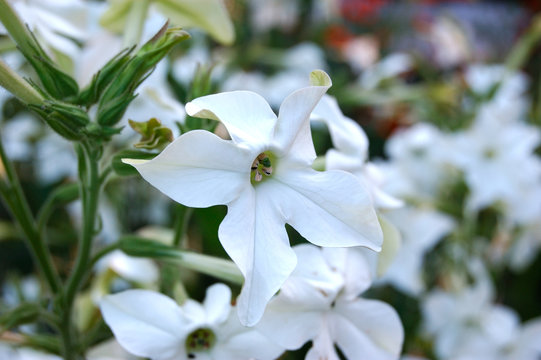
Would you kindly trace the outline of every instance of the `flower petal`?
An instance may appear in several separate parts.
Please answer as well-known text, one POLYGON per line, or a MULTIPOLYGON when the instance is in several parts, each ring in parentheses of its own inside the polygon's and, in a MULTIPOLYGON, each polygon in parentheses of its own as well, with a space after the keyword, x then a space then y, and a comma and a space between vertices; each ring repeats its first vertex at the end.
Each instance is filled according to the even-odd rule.
POLYGON ((261 321, 255 327, 271 340, 289 350, 294 350, 299 348, 304 344, 317 336, 321 329, 322 315, 320 311, 313 311, 303 303, 304 297, 285 296, 281 293, 271 300, 261 321))
POLYGON ((304 163, 311 164, 316 156, 311 136, 309 119, 312 111, 330 86, 330 80, 324 72, 318 71, 327 77, 328 83, 324 85, 316 86, 311 86, 297 90, 288 96, 281 105, 275 131, 274 138, 275 143, 280 150, 285 154, 289 154, 291 158, 296 159, 304 163))
POLYGON ((255 328, 244 327, 240 324, 237 314, 231 313, 229 318, 217 331, 217 336, 222 340, 216 344, 212 350, 213 358, 223 360, 244 360, 251 359, 266 360, 277 359, 284 350, 284 348, 274 343, 255 328))
POLYGON ((258 186, 256 191, 251 186, 237 199, 228 205, 228 212, 219 228, 219 238, 225 250, 237 265, 245 277, 245 282, 237 302, 239 318, 244 325, 251 326, 259 321, 270 298, 278 291, 280 287, 296 266, 296 256, 290 247, 283 217, 272 198, 273 192, 272 182, 266 181, 258 186))
POLYGON ((177 304, 171 299, 161 294, 146 290, 129 290, 115 295, 105 296, 100 303, 101 311, 105 321, 110 327, 119 343, 130 352, 138 356, 149 357, 156 359, 171 359, 184 352, 184 339, 188 325, 177 304))
POLYGON ((404 331, 399 317, 395 310, 387 304, 381 301, 375 300, 358 299, 354 301, 337 301, 335 309, 340 315, 333 317, 333 337, 338 346, 348 359, 397 360, 401 350, 404 338, 404 331))
POLYGON ((280 185, 280 191, 275 192, 280 201, 280 205, 287 222, 293 226, 299 233, 309 241, 317 245, 332 247, 364 246, 376 251, 380 251, 383 238, 382 231, 370 199, 370 194, 353 175, 339 170, 320 172, 310 169, 297 169, 291 168, 286 170, 278 169, 274 177, 280 185))
POLYGON ((233 91, 200 97, 186 104, 186 111, 190 116, 213 119, 220 121, 225 125, 232 139, 237 143, 246 142, 252 144, 264 144, 270 141, 272 132, 276 123, 276 116, 264 98, 254 92, 246 91, 233 91))
POLYGON ((181 1, 173 0, 160 0, 153 3, 166 17, 170 18, 173 24, 177 24, 183 27, 195 27, 203 29, 207 32, 215 39, 225 45, 231 45, 235 38, 234 27, 227 10, 222 0, 185 0, 181 1))
POLYGON ((226 204, 237 198, 244 187, 249 186, 250 166, 255 156, 245 149, 241 149, 232 142, 224 140, 209 132, 201 130, 194 130, 179 137, 154 159, 143 163, 135 162, 131 163, 149 183, 174 200, 187 206, 194 207, 206 207, 221 204, 226 204))
POLYGON ((333 341, 328 324, 324 324, 319 330, 317 336, 313 338, 313 346, 308 352, 306 356, 305 360, 318 360, 322 359, 331 360, 340 360, 340 358, 336 352, 333 341))
POLYGON ((205 299, 203 303, 203 306, 205 310, 208 323, 213 324, 221 324, 227 320, 231 311, 231 291, 229 287, 220 283, 212 285, 207 289, 205 299))
MULTIPOLYGON (((353 120, 344 116, 339 107, 335 98, 325 94, 312 112, 312 118, 323 121, 327 124, 334 147, 344 156, 348 155, 350 158, 350 166, 356 165, 354 170, 360 169, 364 164, 368 156, 368 139, 362 128, 353 120)), ((345 170, 351 170, 348 168, 334 167, 345 170)))

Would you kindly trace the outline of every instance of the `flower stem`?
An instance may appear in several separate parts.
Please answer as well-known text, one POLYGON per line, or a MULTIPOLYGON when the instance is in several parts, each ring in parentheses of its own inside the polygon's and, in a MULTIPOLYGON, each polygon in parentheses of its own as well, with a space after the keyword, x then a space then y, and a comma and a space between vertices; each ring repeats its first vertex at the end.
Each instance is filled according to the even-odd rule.
POLYGON ((27 104, 42 104, 44 100, 42 96, 26 81, 15 72, 0 59, 0 86, 4 88, 22 101, 27 104))
POLYGON ((54 267, 51 255, 42 238, 25 197, 21 186, 12 164, 6 156, 1 139, 0 140, 0 158, 4 167, 7 182, 1 181, 0 192, 3 199, 16 221, 21 231, 22 231, 40 270, 43 274, 52 293, 57 294, 61 288, 61 283, 56 268, 54 267))
POLYGON ((73 328, 72 313, 75 296, 84 283, 91 266, 91 260, 90 262, 92 242, 95 234, 99 192, 100 192, 100 181, 98 165, 98 161, 100 157, 100 152, 97 147, 87 143, 81 143, 77 147, 79 166, 80 188, 80 195, 82 200, 83 216, 83 223, 74 268, 67 281, 62 299, 62 325, 61 332, 63 340, 64 350, 64 358, 69 360, 79 358, 81 349, 78 349, 78 345, 73 337, 78 336, 73 328))
POLYGON ((79 150, 79 161, 85 162, 80 167, 80 193, 82 201, 83 213, 83 222, 78 251, 73 271, 67 282, 66 289, 65 298, 68 304, 72 303, 76 292, 81 288, 90 261, 92 241, 95 233, 95 228, 97 215, 98 199, 100 189, 98 164, 99 156, 99 151, 88 144, 82 143, 79 150))

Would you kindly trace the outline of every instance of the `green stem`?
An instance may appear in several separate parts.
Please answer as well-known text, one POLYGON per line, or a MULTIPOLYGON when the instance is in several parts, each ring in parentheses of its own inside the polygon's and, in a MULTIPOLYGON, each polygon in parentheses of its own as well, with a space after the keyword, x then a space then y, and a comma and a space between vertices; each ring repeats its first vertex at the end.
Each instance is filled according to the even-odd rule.
POLYGON ((37 218, 37 224, 38 230, 42 235, 45 227, 50 216, 54 210, 59 204, 66 203, 70 202, 74 200, 78 197, 78 184, 72 183, 74 184, 68 184, 61 186, 53 191, 45 201, 41 207, 38 213, 37 218))
POLYGON ((78 252, 75 262, 74 269, 67 282, 65 298, 68 304, 71 304, 77 291, 81 288, 90 261, 92 241, 95 233, 98 203, 98 198, 100 190, 98 163, 98 157, 97 150, 86 144, 81 145, 82 156, 80 156, 84 162, 84 170, 80 173, 81 178, 80 180, 81 184, 80 193, 82 201, 83 213, 83 225, 78 252))
POLYGON ((9 67, 0 59, 0 86, 4 88, 22 101, 27 104, 42 104, 44 101, 43 97, 26 81, 9 67))
POLYGON ((124 34, 124 46, 129 47, 138 44, 141 38, 143 28, 147 14, 150 1, 148 0, 139 0, 133 1, 126 21, 127 25, 124 34))
POLYGON ((11 37, 19 47, 24 54, 31 54, 35 51, 32 47, 34 41, 28 29, 24 24, 24 23, 12 7, 7 0, 0 0, 0 20, 11 37))
POLYGON ((193 212, 193 209, 180 204, 178 204, 176 210, 177 210, 175 222, 175 231, 173 241, 173 246, 178 247, 181 243, 182 239, 183 239, 190 219, 193 212))
POLYGON ((16 221, 20 229, 23 233, 41 272, 42 272, 52 293, 57 294, 61 288, 61 283, 56 269, 53 264, 52 257, 39 232, 17 176, 12 164, 6 156, 1 139, 0 140, 0 157, 5 169, 7 180, 7 184, 0 185, 0 192, 5 202, 16 221))
POLYGON ((96 253, 91 260, 90 263, 89 268, 93 268, 96 263, 103 257, 113 251, 118 249, 119 247, 119 243, 113 243, 103 248, 96 253))
POLYGON ((65 288, 65 292, 60 305, 63 306, 62 313, 62 324, 61 332, 63 340, 64 350, 64 358, 68 360, 76 359, 80 357, 81 349, 78 348, 80 344, 75 343, 74 337, 77 336, 72 323, 72 312, 75 296, 84 283, 87 274, 90 268, 91 261, 90 261, 92 242, 95 233, 98 203, 98 198, 100 190, 98 163, 100 155, 99 150, 95 147, 87 143, 83 143, 76 149, 78 150, 80 185, 80 195, 82 200, 83 216, 83 222, 81 235, 79 241, 79 246, 73 271, 68 278, 65 288))

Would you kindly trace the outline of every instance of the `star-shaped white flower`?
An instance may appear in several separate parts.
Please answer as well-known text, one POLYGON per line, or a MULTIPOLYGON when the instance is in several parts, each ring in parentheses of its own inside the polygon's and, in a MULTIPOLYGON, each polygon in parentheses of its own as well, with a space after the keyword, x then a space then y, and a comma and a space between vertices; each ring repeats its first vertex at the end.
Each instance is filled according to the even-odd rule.
POLYGON ((260 319, 267 303, 295 268, 297 258, 289 245, 285 224, 289 224, 310 242, 322 246, 365 246, 379 252, 382 241, 382 233, 368 192, 354 176, 342 171, 317 172, 310 167, 316 156, 311 137, 309 119, 311 112, 331 84, 328 75, 321 71, 311 73, 312 82, 318 84, 295 91, 284 100, 277 117, 263 98, 253 92, 239 91, 201 97, 187 104, 186 108, 188 115, 220 120, 225 126, 233 140, 224 140, 207 131, 196 130, 183 134, 152 161, 130 161, 147 181, 174 200, 190 207, 204 207, 227 204, 228 212, 220 226, 218 236, 226 251, 243 273, 245 282, 238 301, 239 317, 244 325, 253 325, 260 319))
POLYGON ((284 350, 269 341, 255 329, 243 327, 232 310, 230 289, 222 284, 215 284, 208 288, 203 304, 189 299, 181 306, 166 296, 149 290, 130 290, 103 298, 100 307, 105 321, 111 328, 118 342, 128 351, 138 356, 148 357, 154 360, 185 360, 189 359, 208 360, 248 360, 256 357, 262 360, 275 358, 284 350))
POLYGON ((371 286, 369 266, 359 249, 333 248, 321 249, 309 244, 304 244, 293 247, 299 259, 299 264, 278 295, 272 299, 258 328, 272 340, 288 349, 297 349, 310 340, 313 346, 306 355, 307 360, 325 359, 332 360, 340 359, 336 352, 335 343, 347 359, 389 360, 398 358, 401 350, 404 334, 400 319, 394 309, 382 301, 363 299, 358 296, 371 286))
POLYGON ((313 120, 321 120, 327 124, 334 148, 328 150, 325 156, 326 169, 338 169, 350 172, 358 177, 366 186, 370 191, 375 207, 379 209, 393 209, 403 206, 403 202, 399 199, 392 196, 383 191, 381 187, 385 181, 385 177, 375 164, 368 161, 368 151, 369 143, 367 135, 359 125, 354 120, 347 117, 341 111, 335 98, 325 95, 321 100, 313 111, 311 116, 313 120))

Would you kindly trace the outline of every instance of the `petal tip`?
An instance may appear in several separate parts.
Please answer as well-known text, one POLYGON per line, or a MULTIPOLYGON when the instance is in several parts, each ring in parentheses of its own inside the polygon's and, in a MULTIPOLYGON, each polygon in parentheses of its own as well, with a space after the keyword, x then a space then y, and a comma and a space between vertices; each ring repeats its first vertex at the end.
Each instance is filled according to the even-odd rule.
POLYGON ((328 87, 332 86, 332 82, 328 74, 325 72, 321 70, 315 70, 310 73, 310 84, 313 86, 321 86, 328 87))
POLYGON ((142 159, 138 159, 122 158, 121 161, 126 164, 134 166, 141 165, 146 163, 150 161, 151 160, 142 159))

